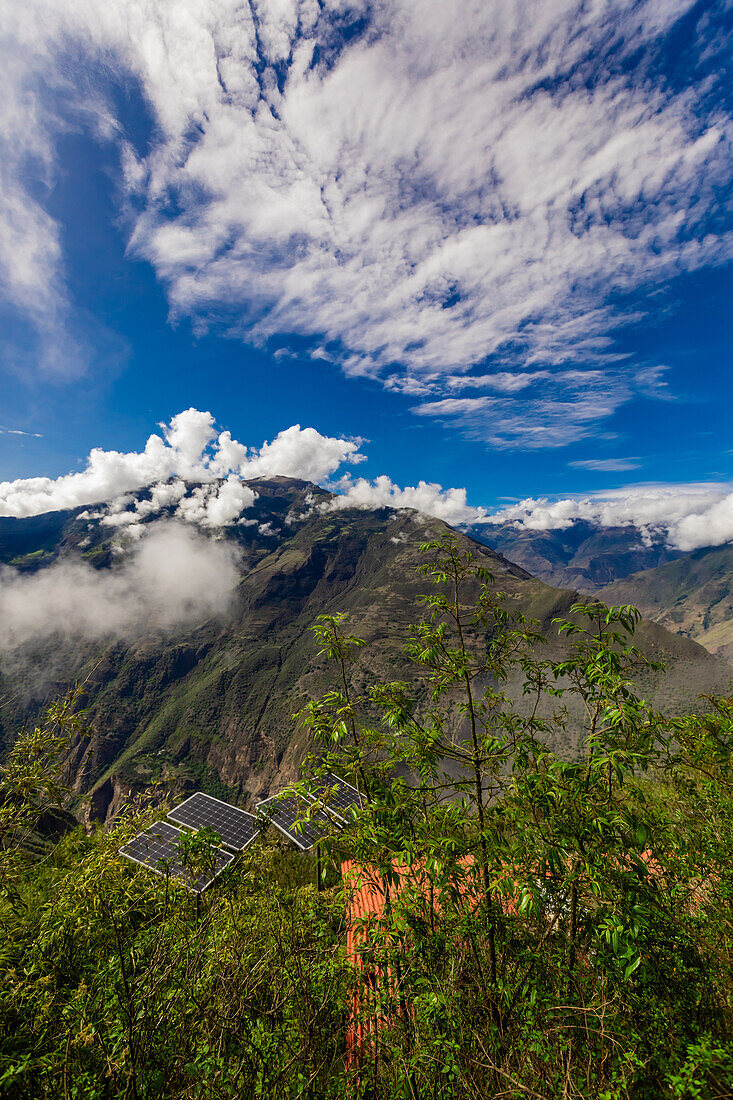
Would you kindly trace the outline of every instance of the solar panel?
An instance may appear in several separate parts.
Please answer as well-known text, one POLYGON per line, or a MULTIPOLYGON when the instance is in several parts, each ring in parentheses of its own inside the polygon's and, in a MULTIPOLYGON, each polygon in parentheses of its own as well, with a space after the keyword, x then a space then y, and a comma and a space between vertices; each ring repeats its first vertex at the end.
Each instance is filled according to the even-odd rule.
POLYGON ((334 815, 345 822, 348 818, 350 809, 363 805, 364 799, 357 789, 333 773, 326 773, 325 775, 311 781, 309 785, 310 794, 315 800, 320 801, 326 812, 334 815))
POLYGON ((219 848, 212 849, 213 861, 212 873, 207 877, 194 878, 190 871, 183 865, 179 853, 179 841, 187 835, 164 820, 153 824, 120 849, 121 855, 162 875, 167 875, 183 879, 192 891, 199 893, 206 889, 217 875, 235 858, 219 848))
POLYGON ((309 821, 302 820, 302 815, 309 809, 305 802, 294 797, 283 798, 277 795, 257 804, 258 813, 264 813, 270 822, 302 850, 308 850, 321 840, 332 829, 332 823, 322 810, 317 810, 309 821))
POLYGON ((169 818, 177 823, 197 830, 206 827, 213 829, 219 836, 223 844, 236 851, 243 851, 252 841, 258 833, 257 819, 250 814, 202 792, 197 792, 167 814, 169 818))

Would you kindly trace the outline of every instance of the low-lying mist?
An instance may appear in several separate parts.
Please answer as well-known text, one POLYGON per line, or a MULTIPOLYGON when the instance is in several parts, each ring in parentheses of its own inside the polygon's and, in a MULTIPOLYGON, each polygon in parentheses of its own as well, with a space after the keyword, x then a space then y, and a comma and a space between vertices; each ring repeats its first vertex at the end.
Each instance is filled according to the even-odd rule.
POLYGON ((158 522, 113 569, 96 570, 81 559, 62 560, 29 576, 9 567, 0 570, 0 649, 9 651, 39 639, 59 634, 68 638, 129 637, 151 630, 166 631, 184 624, 193 624, 224 614, 230 608, 239 578, 236 550, 229 544, 208 539, 191 526, 173 522, 158 522))

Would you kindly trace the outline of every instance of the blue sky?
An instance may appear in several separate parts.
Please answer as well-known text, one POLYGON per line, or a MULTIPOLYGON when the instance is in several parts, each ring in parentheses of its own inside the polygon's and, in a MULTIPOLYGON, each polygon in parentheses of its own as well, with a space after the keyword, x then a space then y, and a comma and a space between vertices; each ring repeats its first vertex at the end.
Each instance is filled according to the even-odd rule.
POLYGON ((158 424, 191 407, 208 412, 241 443, 257 447, 293 424, 313 427, 323 436, 365 440, 354 476, 465 487, 471 504, 499 509, 520 498, 588 496, 655 484, 715 483, 716 508, 733 478, 730 367, 732 278, 730 19, 723 4, 609 2, 599 13, 580 3, 314 3, 291 0, 254 4, 254 21, 234 2, 118 2, 30 3, 14 14, 4 70, 4 212, 0 212, 0 387, 0 479, 55 478, 83 467, 92 448, 138 452, 158 424))

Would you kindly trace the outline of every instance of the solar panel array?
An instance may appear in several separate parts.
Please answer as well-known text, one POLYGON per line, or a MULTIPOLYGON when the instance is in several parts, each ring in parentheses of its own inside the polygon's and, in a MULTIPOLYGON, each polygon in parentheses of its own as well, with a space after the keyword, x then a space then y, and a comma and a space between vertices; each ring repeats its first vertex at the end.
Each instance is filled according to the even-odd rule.
POLYGON ((291 797, 285 798, 280 794, 257 804, 257 809, 264 817, 301 849, 306 851, 325 837, 331 831, 332 823, 322 811, 318 810, 310 816, 309 820, 304 820, 304 815, 313 804, 291 797))
MULTIPOLYGON (((159 821, 150 826, 119 850, 121 855, 160 874, 184 879, 189 888, 199 893, 206 889, 235 857, 221 847, 212 847, 212 873, 195 878, 182 861, 179 847, 181 840, 189 834, 176 825, 195 831, 208 827, 218 834, 223 845, 235 852, 244 851, 260 831, 261 822, 250 814, 202 792, 196 792, 167 814, 171 821, 159 821)), ((310 782, 307 797, 290 795, 285 791, 257 804, 258 815, 273 825, 303 851, 309 850, 337 826, 345 824, 352 809, 363 804, 363 798, 355 788, 331 772, 310 782)))
POLYGON ((356 789, 332 773, 328 773, 324 776, 313 780, 309 786, 309 800, 286 797, 284 792, 257 804, 258 814, 263 813, 269 821, 302 850, 308 850, 325 837, 335 825, 345 825, 350 808, 364 804, 362 797, 356 789))
POLYGON ((256 818, 250 814, 202 792, 196 792, 168 814, 169 819, 195 830, 208 827, 216 832, 225 846, 236 851, 243 851, 254 839, 259 831, 256 818))
POLYGON ((179 844, 185 834, 164 820, 153 824, 120 849, 121 855, 160 874, 183 879, 192 891, 199 893, 206 889, 214 879, 233 860, 233 856, 217 847, 212 849, 212 864, 209 872, 195 878, 191 872, 183 863, 180 855, 179 844))
POLYGON ((343 821, 348 820, 351 809, 363 806, 363 799, 357 789, 332 773, 328 773, 324 776, 312 781, 308 788, 312 797, 320 802, 326 812, 334 814, 343 821))

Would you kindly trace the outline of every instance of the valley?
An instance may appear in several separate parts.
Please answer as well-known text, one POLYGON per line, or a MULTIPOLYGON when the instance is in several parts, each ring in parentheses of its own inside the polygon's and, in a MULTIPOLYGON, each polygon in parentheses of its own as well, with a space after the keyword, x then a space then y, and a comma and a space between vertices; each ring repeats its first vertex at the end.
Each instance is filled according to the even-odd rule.
MULTIPOLYGON (((84 682, 85 704, 94 731, 90 741, 76 747, 76 790, 91 797, 88 812, 98 820, 111 821, 133 793, 160 781, 179 791, 201 788, 248 807, 294 777, 310 744, 293 717, 305 702, 332 687, 332 671, 318 651, 310 629, 319 614, 347 613, 349 630, 367 640, 349 674, 356 693, 375 680, 412 675, 402 651, 410 625, 419 615, 419 597, 430 586, 418 573, 421 543, 448 530, 443 522, 409 510, 333 508, 331 495, 307 483, 285 477, 249 481, 257 497, 244 522, 201 535, 218 546, 223 540, 236 556, 236 584, 226 613, 166 630, 151 619, 91 638, 70 628, 14 646, 6 637, 1 651, 0 724, 6 743, 52 699, 75 682, 84 682)), ((1 554, 14 576, 39 577, 59 562, 82 561, 98 578, 115 577, 135 552, 135 544, 85 508, 21 520, 0 519, 1 554)), ((638 641, 649 657, 666 662, 665 673, 643 673, 644 694, 662 711, 679 714, 696 708, 699 694, 733 692, 733 668, 701 646, 658 623, 646 622, 639 628, 638 641)), ((493 575, 495 587, 506 594, 508 605, 538 622, 547 642, 546 655, 558 658, 565 644, 552 624, 553 617, 566 615, 578 594, 570 587, 554 587, 464 533, 457 537, 493 575)), ((554 748, 570 759, 576 751, 572 736, 554 748)), ((517 679, 506 687, 521 704, 521 685, 517 679)), ((165 513, 148 522, 161 525, 168 523, 165 513)))

